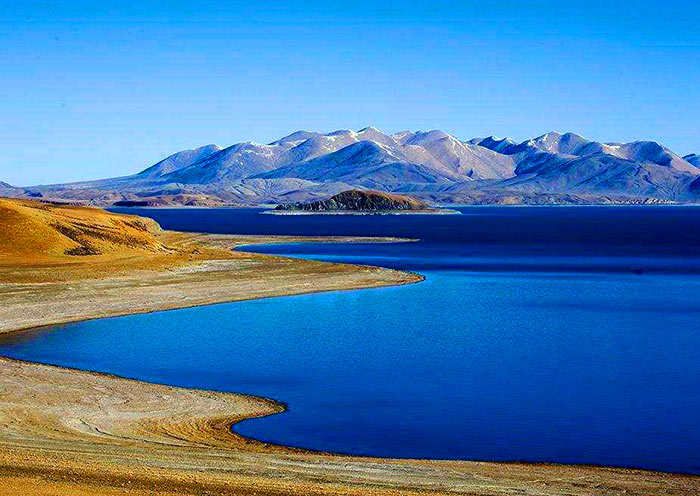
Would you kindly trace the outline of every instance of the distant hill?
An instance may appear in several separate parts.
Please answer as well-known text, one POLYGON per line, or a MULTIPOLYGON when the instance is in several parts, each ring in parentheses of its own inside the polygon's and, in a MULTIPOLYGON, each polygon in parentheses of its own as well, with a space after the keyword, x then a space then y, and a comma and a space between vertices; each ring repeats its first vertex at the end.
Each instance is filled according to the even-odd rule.
POLYGON ((21 196, 23 190, 19 188, 15 188, 15 187, 5 182, 0 181, 0 196, 21 196))
POLYGON ((156 222, 145 218, 115 214, 97 209, 65 205, 58 205, 27 200, 0 198, 0 263, 4 260, 64 259, 70 257, 110 254, 133 254, 147 252, 165 252, 169 251, 156 237, 162 231, 156 222))
POLYGON ((434 210, 428 204, 405 195, 398 195, 375 191, 350 190, 335 195, 328 199, 302 203, 277 205, 276 210, 283 211, 335 212, 370 212, 393 211, 423 211, 434 210))
POLYGON ((37 186, 13 191, 19 195, 38 195, 99 205, 122 204, 201 204, 205 205, 289 203, 321 199, 349 189, 367 189, 403 194, 438 202, 459 203, 483 202, 490 203, 570 202, 609 203, 700 202, 700 161, 695 153, 682 157, 661 144, 651 141, 638 141, 627 143, 606 143, 590 140, 574 133, 551 132, 519 143, 507 138, 475 138, 464 141, 439 130, 387 134, 369 126, 359 131, 340 130, 329 133, 298 131, 268 144, 245 142, 222 148, 213 144, 176 153, 134 175, 79 183, 37 186))

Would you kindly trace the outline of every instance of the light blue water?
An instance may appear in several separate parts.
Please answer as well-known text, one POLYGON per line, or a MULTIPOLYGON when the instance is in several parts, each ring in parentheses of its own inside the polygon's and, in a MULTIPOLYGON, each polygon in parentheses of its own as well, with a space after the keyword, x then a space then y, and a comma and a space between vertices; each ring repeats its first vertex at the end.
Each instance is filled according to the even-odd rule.
MULTIPOLYGON (((628 227, 617 229, 619 219, 610 210, 593 211, 595 231, 608 224, 608 238, 623 230, 626 236, 602 249, 591 241, 597 233, 573 242, 559 230, 557 245, 542 253, 533 240, 521 246, 511 240, 513 223, 570 223, 564 217, 584 214, 537 209, 535 214, 506 209, 482 216, 450 220, 436 232, 434 217, 360 220, 371 233, 379 221, 397 223, 397 230, 413 232, 426 240, 421 243, 382 245, 288 245, 260 247, 256 250, 329 260, 368 262, 416 270, 426 275, 426 282, 408 286, 277 298, 91 321, 12 335, 0 340, 2 355, 107 372, 168 384, 250 393, 275 398, 289 405, 286 413, 240 423, 238 432, 271 442, 338 452, 398 457, 547 461, 627 466, 700 473, 700 394, 697 387, 700 379, 700 278, 696 274, 696 246, 685 248, 686 238, 631 236, 628 227), (480 224, 508 241, 493 240, 486 252, 464 240, 480 224), (656 247, 645 256, 645 244, 656 247)), ((231 211, 226 214, 232 230, 252 225, 264 233, 267 216, 231 211)), ((639 231, 666 232, 669 213, 651 209, 637 223, 639 231)), ((308 216, 295 229, 320 229, 308 216)), ((178 215, 154 213, 174 217, 157 219, 170 228, 178 215)), ((696 221, 700 211, 690 211, 681 222, 696 221)), ((222 211, 206 211, 211 223, 222 211)))

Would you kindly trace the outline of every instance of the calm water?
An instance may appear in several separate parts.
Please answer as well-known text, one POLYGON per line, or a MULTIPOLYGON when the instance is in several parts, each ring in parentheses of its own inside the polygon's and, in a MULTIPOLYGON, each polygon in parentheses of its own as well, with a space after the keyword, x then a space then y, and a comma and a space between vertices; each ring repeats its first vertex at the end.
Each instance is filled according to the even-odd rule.
POLYGON ((99 320, 16 334, 0 339, 0 354, 178 385, 250 393, 275 398, 289 405, 285 414, 243 422, 236 430, 263 440, 329 451, 383 456, 572 462, 616 465, 700 473, 700 275, 700 209, 679 207, 541 208, 480 208, 464 208, 462 216, 282 217, 257 215, 257 210, 127 210, 156 218, 166 228, 218 232, 296 234, 379 234, 420 238, 421 242, 383 245, 280 245, 254 248, 258 251, 406 268, 426 274, 427 281, 409 286, 278 298, 99 320))

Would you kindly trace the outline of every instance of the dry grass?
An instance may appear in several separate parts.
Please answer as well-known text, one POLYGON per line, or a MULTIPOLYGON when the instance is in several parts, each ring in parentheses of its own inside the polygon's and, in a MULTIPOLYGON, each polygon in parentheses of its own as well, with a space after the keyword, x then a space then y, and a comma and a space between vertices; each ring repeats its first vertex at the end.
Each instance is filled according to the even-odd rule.
POLYGON ((130 253, 161 253, 169 250, 155 237, 160 233, 160 227, 152 220, 132 216, 118 215, 90 208, 43 203, 32 201, 0 198, 0 232, 4 233, 0 239, 0 260, 6 264, 18 261, 31 262, 43 260, 60 259, 67 255, 73 256, 130 253))

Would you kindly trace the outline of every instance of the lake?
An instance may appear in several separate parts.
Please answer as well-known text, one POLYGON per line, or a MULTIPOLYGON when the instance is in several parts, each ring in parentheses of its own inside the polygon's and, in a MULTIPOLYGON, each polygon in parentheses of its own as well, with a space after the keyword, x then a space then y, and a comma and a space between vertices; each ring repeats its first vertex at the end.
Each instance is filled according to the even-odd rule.
POLYGON ((332 452, 392 457, 540 461, 626 466, 700 474, 700 273, 700 207, 459 207, 463 215, 359 216, 259 216, 260 209, 117 209, 151 217, 170 229, 240 234, 373 235, 418 238, 419 242, 383 244, 309 244, 257 246, 244 249, 315 259, 379 265, 416 271, 427 276, 424 282, 407 286, 293 296, 83 322, 0 337, 0 355, 80 368, 174 385, 247 393, 274 398, 288 405, 288 412, 236 425, 237 432, 266 441, 332 452))

